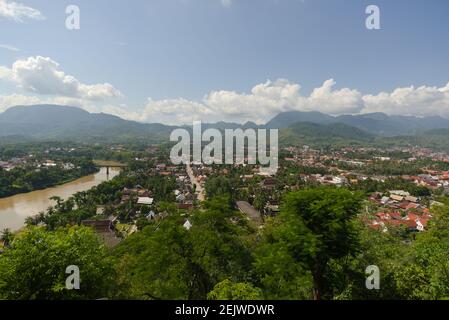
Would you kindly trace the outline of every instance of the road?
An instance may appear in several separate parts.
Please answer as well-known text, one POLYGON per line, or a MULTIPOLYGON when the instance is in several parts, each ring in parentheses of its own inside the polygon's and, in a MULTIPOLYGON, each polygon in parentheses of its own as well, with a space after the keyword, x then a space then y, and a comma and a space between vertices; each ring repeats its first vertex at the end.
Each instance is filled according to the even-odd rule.
POLYGON ((186 166, 186 170, 192 185, 196 186, 196 191, 197 199, 201 202, 205 201, 205 192, 195 176, 191 167, 190 164, 187 164, 186 166))

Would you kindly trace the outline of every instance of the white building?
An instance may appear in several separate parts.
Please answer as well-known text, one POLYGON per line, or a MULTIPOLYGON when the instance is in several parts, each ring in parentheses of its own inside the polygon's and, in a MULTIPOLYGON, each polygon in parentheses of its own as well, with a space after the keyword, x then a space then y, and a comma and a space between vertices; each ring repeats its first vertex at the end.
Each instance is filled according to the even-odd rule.
POLYGON ((139 197, 137 203, 141 205, 152 205, 154 201, 154 199, 153 198, 145 197, 139 197))

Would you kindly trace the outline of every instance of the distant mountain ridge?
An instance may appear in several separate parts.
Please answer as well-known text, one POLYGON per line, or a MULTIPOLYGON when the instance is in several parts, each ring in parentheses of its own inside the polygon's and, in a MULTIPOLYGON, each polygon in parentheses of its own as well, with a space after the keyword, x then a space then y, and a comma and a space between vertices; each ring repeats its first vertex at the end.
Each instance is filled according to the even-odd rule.
POLYGON ((319 124, 308 122, 297 122, 286 128, 281 129, 280 132, 279 138, 281 145, 302 145, 304 144, 316 146, 335 146, 360 145, 374 142, 375 136, 357 128, 341 123, 319 124))
POLYGON ((159 124, 146 124, 125 120, 117 116, 101 113, 90 113, 80 108, 54 105, 36 105, 32 106, 19 106, 13 107, 0 114, 0 137, 16 136, 20 135, 25 137, 39 139, 83 140, 92 140, 107 141, 111 139, 121 139, 126 140, 135 137, 139 137, 153 141, 160 140, 164 134, 169 132, 172 127, 159 124))
POLYGON ((306 122, 320 124, 329 124, 335 122, 335 118, 329 115, 324 114, 319 112, 305 112, 293 111, 284 112, 280 113, 268 122, 265 124, 269 128, 284 128, 288 127, 293 124, 299 122, 306 122))
MULTIPOLYGON (((422 118, 406 116, 390 116, 380 113, 353 115, 332 116, 318 112, 306 112, 292 111, 279 114, 265 125, 257 125, 252 122, 241 124, 224 122, 202 124, 203 129, 216 128, 220 130, 242 128, 273 128, 280 129, 280 142, 298 143, 303 142, 330 143, 345 142, 366 143, 383 138, 385 142, 391 137, 395 136, 395 141, 402 141, 406 143, 425 143, 421 141, 431 141, 433 145, 437 145, 449 148, 449 120, 439 117, 430 117, 422 118)), ((5 140, 17 141, 21 139, 50 140, 65 140, 89 142, 128 142, 132 141, 161 142, 167 142, 173 129, 178 127, 155 123, 142 123, 126 120, 113 115, 101 113, 90 113, 80 108, 55 105, 15 106, 0 114, 0 142, 5 140)))
POLYGON ((352 126, 372 134, 383 136, 413 135, 421 134, 429 130, 438 129, 449 129, 449 120, 438 116, 426 117, 421 118, 409 116, 399 116, 397 115, 389 116, 383 113, 373 113, 354 115, 350 115, 332 116, 318 112, 311 112, 291 111, 278 114, 265 125, 270 128, 286 128, 295 123, 300 122, 310 122, 323 125, 334 123, 341 123, 352 126))

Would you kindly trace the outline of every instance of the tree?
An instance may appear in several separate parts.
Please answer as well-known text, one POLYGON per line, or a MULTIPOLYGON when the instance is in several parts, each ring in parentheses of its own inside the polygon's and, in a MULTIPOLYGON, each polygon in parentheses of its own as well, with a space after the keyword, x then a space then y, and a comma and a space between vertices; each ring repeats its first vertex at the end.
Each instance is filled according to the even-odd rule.
POLYGON ((212 291, 208 295, 208 299, 213 300, 261 300, 263 297, 262 292, 260 288, 255 288, 252 284, 246 283, 235 283, 228 279, 226 279, 216 285, 212 291))
MULTIPOLYGON (((295 300, 310 299, 310 293, 313 288, 310 273, 305 268, 302 263, 294 259, 284 244, 280 242, 273 242, 267 239, 254 251, 254 269, 256 276, 255 285, 263 289, 264 299, 273 300, 295 300)), ((271 230, 265 229, 264 237, 270 237, 271 230)), ((271 228, 270 223, 266 228, 271 228)))
POLYGON ((269 200, 269 193, 268 195, 267 191, 261 190, 257 190, 253 204, 253 205, 258 211, 263 212, 269 200))
POLYGON ((112 288, 113 280, 113 261, 108 255, 106 249, 97 236, 89 228, 81 227, 64 228, 53 232, 47 232, 44 228, 31 227, 16 237, 13 243, 0 257, 0 297, 7 299, 23 300, 37 299, 41 300, 78 299, 97 299, 107 296, 112 288), (67 290, 65 286, 66 280, 70 274, 66 274, 66 268, 73 265, 80 269, 80 290, 67 290))
POLYGON ((193 226, 189 233, 189 241, 193 250, 193 256, 195 260, 207 273, 213 285, 228 278, 233 281, 239 281, 246 278, 250 269, 252 259, 251 254, 247 245, 242 238, 250 232, 246 225, 241 226, 235 225, 229 221, 231 218, 236 217, 235 213, 229 205, 229 201, 227 197, 219 197, 206 201, 205 206, 206 210, 196 213, 191 219, 193 226))
POLYGON ((140 232, 129 237, 115 249, 115 254, 119 260, 119 286, 124 288, 123 295, 128 298, 147 299, 206 299, 208 294, 218 282, 228 279, 239 282, 248 274, 251 263, 251 255, 239 235, 245 231, 230 222, 233 213, 227 204, 229 199, 214 199, 206 202, 204 211, 196 212, 189 220, 193 225, 188 231, 182 226, 186 218, 178 214, 173 214, 156 225, 149 225, 140 232))
POLYGON ((397 232, 384 232, 367 227, 363 221, 358 221, 357 226, 359 230, 358 234, 359 242, 359 249, 356 255, 342 258, 332 262, 328 277, 328 281, 333 284, 334 296, 337 298, 362 300, 385 299, 396 299, 405 298, 401 294, 396 281, 398 271, 402 270, 408 259, 410 247, 397 232), (366 285, 366 276, 365 271, 367 267, 373 265, 377 266, 380 271, 380 290, 367 290, 366 285))
POLYGON ((218 196, 227 196, 225 195, 231 196, 232 194, 232 186, 228 178, 224 176, 215 176, 217 177, 212 177, 208 179, 205 185, 206 193, 207 198, 212 198, 218 196))
POLYGON ((416 240, 411 247, 408 263, 403 266, 396 276, 396 282, 404 298, 409 299, 441 299, 449 297, 449 205, 434 207, 432 211, 433 218, 429 223, 427 231, 417 235, 416 240))
POLYGON ((338 259, 355 253, 357 249, 357 233, 353 219, 359 211, 361 200, 360 196, 345 189, 321 187, 289 193, 286 197, 279 216, 273 221, 265 236, 269 246, 274 246, 286 253, 293 261, 302 265, 310 272, 313 280, 313 299, 327 298, 329 291, 325 282, 326 273, 329 269, 328 263, 332 259, 338 259))
POLYGON ((149 225, 140 232, 128 238, 116 248, 115 254, 119 260, 118 267, 119 281, 118 285, 122 288, 121 294, 126 298, 155 300, 198 299, 202 296, 208 281, 206 273, 194 261, 192 257, 192 249, 188 244, 188 231, 182 227, 182 222, 172 217, 162 221, 158 226, 149 225))
POLYGON ((439 206, 432 208, 433 219, 429 221, 427 230, 416 235, 416 239, 406 243, 398 232, 391 232, 391 227, 388 233, 370 229, 363 226, 360 232, 360 252, 355 259, 351 260, 350 272, 346 272, 350 277, 346 280, 352 287, 351 299, 441 299, 449 297, 449 206, 439 206), (367 290, 363 286, 363 275, 359 272, 369 265, 377 265, 380 270, 380 276, 381 290, 367 290))
POLYGON ((7 248, 11 244, 14 238, 14 234, 9 230, 11 229, 5 228, 1 233, 0 240, 3 241, 4 244, 7 248))

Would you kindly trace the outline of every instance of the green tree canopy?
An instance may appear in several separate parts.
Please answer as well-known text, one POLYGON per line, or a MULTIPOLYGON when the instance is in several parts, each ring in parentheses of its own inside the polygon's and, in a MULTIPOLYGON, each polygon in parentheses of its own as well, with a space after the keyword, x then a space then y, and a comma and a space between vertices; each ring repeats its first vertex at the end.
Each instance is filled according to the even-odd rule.
POLYGON ((188 231, 183 225, 187 217, 175 214, 158 223, 147 226, 140 232, 126 239, 116 250, 116 255, 121 258, 118 267, 120 278, 120 286, 127 289, 127 296, 142 299, 206 299, 208 294, 217 283, 228 278, 234 281, 238 281, 244 278, 248 273, 248 269, 251 264, 251 255, 240 235, 245 233, 245 229, 230 223, 233 212, 227 205, 227 199, 217 199, 207 202, 205 210, 196 212, 189 220, 193 225, 188 231))
POLYGON ((42 228, 32 227, 19 234, 0 257, 0 297, 7 299, 37 299, 41 300, 64 299, 95 299, 102 298, 108 295, 113 283, 113 264, 104 246, 90 228, 81 227, 65 228, 50 233, 42 228), (66 273, 66 268, 72 265, 77 266, 80 271, 80 290, 66 290, 66 279, 70 275, 66 273))
POLYGON ((235 283, 228 279, 226 279, 215 286, 213 290, 208 295, 208 299, 213 300, 259 300, 263 297, 261 289, 256 288, 252 285, 248 283, 235 283))
MULTIPOLYGON (((328 297, 326 278, 326 273, 329 269, 328 264, 331 259, 336 259, 353 254, 357 251, 357 234, 354 222, 354 218, 359 210, 361 201, 359 195, 344 189, 321 187, 320 188, 308 189, 290 193, 286 197, 279 216, 273 220, 272 226, 267 229, 266 238, 265 251, 271 252, 268 247, 272 246, 277 251, 286 255, 285 259, 289 259, 302 266, 311 274, 313 281, 313 298, 319 299, 328 297)), ((270 254, 265 258, 270 259, 270 254)), ((264 259, 259 257, 259 261, 264 259)))

